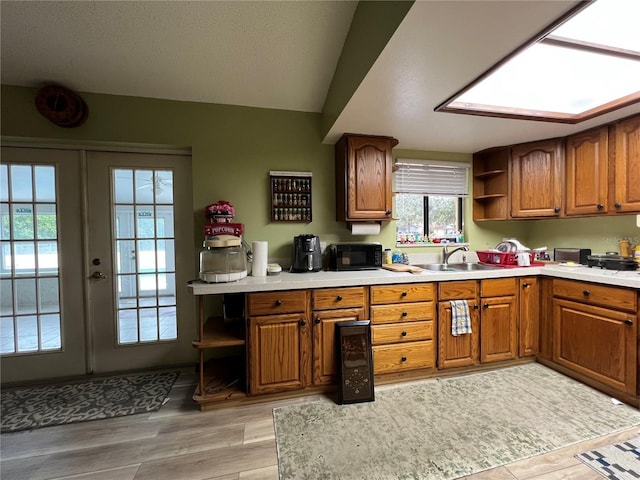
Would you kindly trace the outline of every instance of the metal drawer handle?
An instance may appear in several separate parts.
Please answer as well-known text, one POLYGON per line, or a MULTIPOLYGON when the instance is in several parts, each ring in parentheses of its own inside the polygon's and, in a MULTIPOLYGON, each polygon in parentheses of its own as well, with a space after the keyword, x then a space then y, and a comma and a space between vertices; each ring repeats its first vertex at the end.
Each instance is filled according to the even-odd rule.
POLYGON ((307 322, 304 320, 300 320, 299 325, 303 327, 306 326, 307 322))
POLYGON ((408 293, 405 291, 404 290, 401 294, 402 297, 406 297, 408 293))
POLYGON ((343 299, 343 297, 339 295, 336 297, 337 302, 338 301, 342 301, 343 299))
POLYGON ((405 317, 409 314, 405 311, 403 311, 401 315, 403 316, 401 317, 405 317))
POLYGON ((403 356, 402 358, 401 356, 401 361, 404 362, 406 362, 407 361, 407 357, 403 356))
POLYGON ((523 288, 529 288, 530 286, 530 284, 528 283, 523 283, 523 288))
POLYGON ((276 300, 275 302, 275 306, 280 306, 282 305, 282 301, 280 300, 276 300))
POLYGON ((315 322, 316 324, 320 324, 321 322, 321 321, 320 317, 316 317, 315 322))
POLYGON ((483 307, 486 309, 490 308, 489 307, 489 304, 488 303, 484 303, 483 307))
POLYGON ((401 334, 404 338, 407 334, 407 333, 406 331, 402 331, 401 334))
POLYGON ((633 325, 633 321, 629 319, 625 319, 627 320, 624 320, 624 323, 627 325, 633 325))
POLYGON ((583 293, 584 296, 588 296, 590 295, 590 291, 588 290, 584 290, 583 293))

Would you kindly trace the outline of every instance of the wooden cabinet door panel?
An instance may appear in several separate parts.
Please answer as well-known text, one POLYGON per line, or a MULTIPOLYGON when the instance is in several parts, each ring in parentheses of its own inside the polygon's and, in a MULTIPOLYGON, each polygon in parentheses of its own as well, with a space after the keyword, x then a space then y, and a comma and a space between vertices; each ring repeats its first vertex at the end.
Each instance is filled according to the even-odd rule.
POLYGON ((249 318, 249 360, 250 394, 258 394, 299 389, 308 385, 310 374, 310 328, 304 314, 258 316, 249 318))
POLYGON ((435 299, 435 287, 433 283, 426 283, 422 284, 411 284, 384 286, 371 286, 370 291, 372 305, 382 304, 416 302, 430 301, 435 299))
POLYGON ((402 344, 380 345, 372 347, 373 352, 374 374, 388 373, 421 368, 432 368, 435 364, 435 348, 432 340, 402 344))
POLYGON ((438 368, 442 369, 456 367, 469 366, 477 364, 479 359, 479 319, 478 306, 476 300, 468 300, 470 310, 472 333, 458 336, 453 336, 451 332, 451 308, 449 302, 440 302, 438 306, 438 368))
POLYGON ((312 354, 313 372, 313 385, 325 385, 335 383, 337 372, 336 368, 335 331, 335 325, 340 322, 365 320, 365 308, 355 308, 351 309, 346 309, 322 311, 313 312, 313 350, 312 354))
POLYGON ((515 359, 517 355, 517 319, 516 302, 515 297, 505 297, 483 298, 482 301, 480 328, 480 357, 481 363, 485 363, 504 360, 515 359))
POLYGON ((540 289, 538 277, 525 277, 519 279, 520 290, 519 291, 519 338, 518 355, 521 357, 533 356, 537 355, 539 346, 539 328, 540 306, 540 289))
POLYGON ((640 212, 640 115, 622 121, 616 124, 615 131, 615 192, 614 211, 622 213, 640 212))
POLYGON ((566 143, 566 200, 565 211, 566 215, 603 214, 607 213, 608 207, 607 203, 608 189, 608 157, 609 153, 608 140, 608 127, 602 127, 574 135, 567 138, 566 143))
POLYGON ((608 309, 576 303, 560 299, 554 299, 554 343, 553 360, 559 364, 623 392, 635 395, 637 369, 636 362, 637 316, 608 309))
POLYGON ((428 320, 434 318, 435 309, 434 302, 418 302, 414 303, 381 305, 375 305, 371 307, 371 324, 392 323, 407 322, 411 321, 428 320))
POLYGON ((418 322, 410 322, 398 324, 376 325, 372 325, 372 344, 375 345, 390 343, 402 343, 423 340, 428 340, 433 338, 434 330, 434 321, 420 321, 418 322))
POLYGON ((516 218, 539 217, 558 217, 562 211, 563 161, 562 140, 550 140, 517 145, 512 148, 511 167, 511 217, 516 218))

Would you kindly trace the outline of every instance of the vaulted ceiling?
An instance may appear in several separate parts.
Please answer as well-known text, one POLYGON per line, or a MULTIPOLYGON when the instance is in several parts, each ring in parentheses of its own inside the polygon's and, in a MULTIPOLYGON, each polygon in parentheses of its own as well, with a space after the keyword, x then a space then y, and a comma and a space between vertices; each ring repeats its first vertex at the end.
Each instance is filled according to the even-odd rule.
MULTIPOLYGON (((639 103, 576 125, 491 118, 435 112, 434 108, 579 3, 575 0, 539 1, 456 1, 379 2, 319 1, 1 1, 1 79, 3 84, 35 87, 54 82, 77 91, 324 113, 327 120, 323 133, 325 143, 334 143, 343 132, 391 135, 399 139, 399 148, 436 151, 473 152, 487 147, 564 135, 639 112, 639 103), (379 35, 379 19, 366 15, 365 8, 382 8, 401 10, 386 37, 379 35), (361 72, 352 85, 338 93, 340 74, 351 69, 361 72), (352 49, 358 42, 373 49, 361 55, 352 49)), ((545 70, 532 75, 554 75, 545 70)))

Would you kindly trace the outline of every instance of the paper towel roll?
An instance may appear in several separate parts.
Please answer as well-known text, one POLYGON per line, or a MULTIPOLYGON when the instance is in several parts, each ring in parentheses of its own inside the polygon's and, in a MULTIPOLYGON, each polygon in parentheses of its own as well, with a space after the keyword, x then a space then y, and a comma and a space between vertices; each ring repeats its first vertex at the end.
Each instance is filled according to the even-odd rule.
POLYGON ((253 241, 252 244, 253 261, 252 270, 252 276, 266 276, 267 272, 268 256, 268 242, 264 241, 253 241))
POLYGON ((380 231, 380 223, 352 223, 351 226, 351 231, 352 235, 379 235, 380 231))

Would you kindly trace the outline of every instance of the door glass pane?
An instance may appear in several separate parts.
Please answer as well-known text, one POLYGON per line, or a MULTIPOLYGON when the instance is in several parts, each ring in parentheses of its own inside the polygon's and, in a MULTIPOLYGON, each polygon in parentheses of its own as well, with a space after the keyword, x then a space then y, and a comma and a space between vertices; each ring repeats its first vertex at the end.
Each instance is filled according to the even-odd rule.
POLYGON ((0 308, 1 314, 0 327, 1 343, 0 354, 5 355, 27 352, 38 352, 62 349, 60 302, 60 281, 58 267, 58 222, 56 198, 56 171, 53 165, 3 165, 0 171, 0 185, 2 189, 0 209, 3 241, 0 245, 1 304, 0 308), (34 242, 36 237, 45 241, 34 242))
POLYGON ((13 216, 12 220, 13 228, 13 238, 19 240, 29 240, 34 238, 34 225, 33 204, 14 204, 13 209, 13 216))
POLYGON ((34 166, 36 191, 35 196, 37 202, 56 202, 55 179, 55 170, 53 166, 34 166))
POLYGON ((144 343, 177 339, 177 321, 175 313, 176 298, 175 277, 175 257, 173 189, 173 171, 167 170, 115 169, 113 173, 114 194, 115 202, 113 206, 118 239, 114 244, 118 293, 117 337, 120 344, 144 343))
POLYGON ((9 197, 12 202, 32 202, 33 197, 32 182, 32 167, 27 165, 10 165, 10 181, 11 189, 10 187, 9 197))

